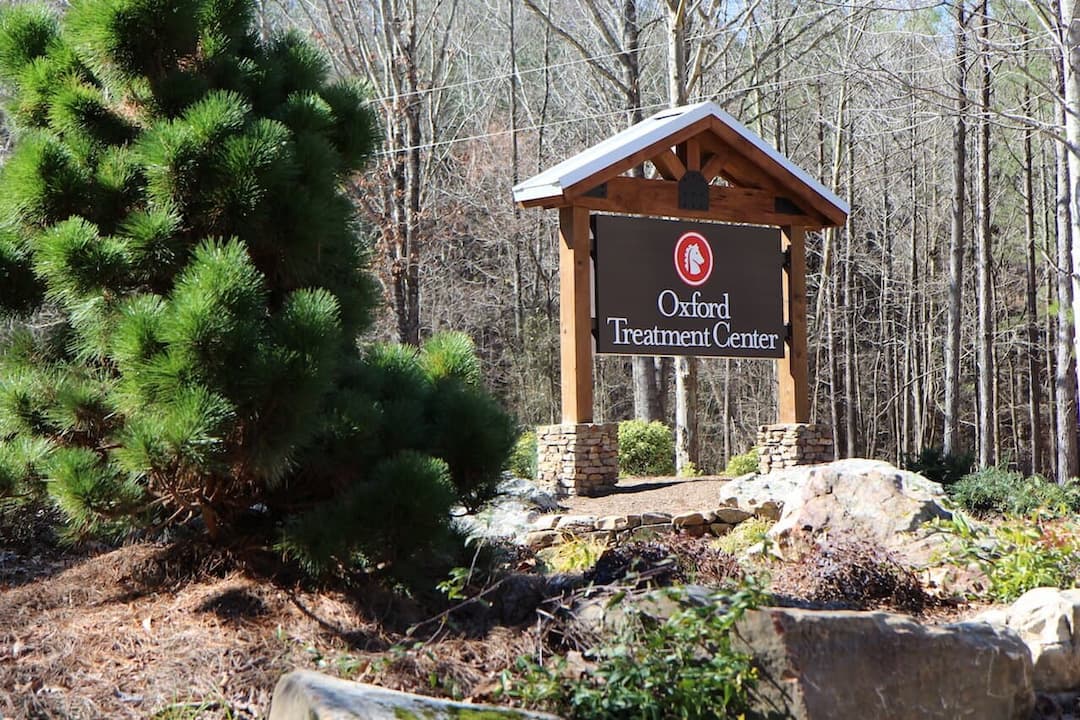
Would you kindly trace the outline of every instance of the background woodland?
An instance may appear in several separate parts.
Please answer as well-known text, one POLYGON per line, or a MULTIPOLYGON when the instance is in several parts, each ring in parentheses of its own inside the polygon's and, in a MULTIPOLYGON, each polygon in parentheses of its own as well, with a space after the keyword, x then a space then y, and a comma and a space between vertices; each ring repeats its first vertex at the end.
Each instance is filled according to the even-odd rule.
MULTIPOLYGON (((666 106, 711 99, 852 204, 848 226, 807 237, 813 420, 835 427, 837 454, 900 460, 930 446, 1062 480, 1078 475, 1074 296, 1080 287, 1080 172, 1080 17, 1080 7, 1019 0, 972 3, 739 0, 261 0, 257 21, 264 36, 292 27, 313 38, 332 58, 335 73, 364 79, 381 124, 382 145, 368 171, 353 178, 350 190, 376 250, 372 262, 387 312, 377 314, 374 337, 416 344, 440 330, 461 329, 474 339, 489 383, 523 425, 558 422, 558 294, 555 214, 514 208, 511 186, 666 106)), ((753 443, 758 425, 774 420, 775 369, 769 361, 701 360, 689 402, 696 405, 699 470, 714 471, 753 443)), ((602 357, 596 364, 597 420, 676 419, 676 370, 671 363, 602 357)))

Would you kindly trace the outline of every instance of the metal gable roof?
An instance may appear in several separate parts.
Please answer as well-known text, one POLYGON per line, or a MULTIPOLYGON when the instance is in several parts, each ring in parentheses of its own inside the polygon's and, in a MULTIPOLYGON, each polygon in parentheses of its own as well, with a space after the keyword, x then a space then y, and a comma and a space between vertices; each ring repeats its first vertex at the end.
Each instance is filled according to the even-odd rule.
POLYGON ((562 197, 566 189, 590 177, 598 174, 627 157, 661 142, 666 138, 695 123, 711 116, 751 144, 777 166, 814 194, 846 216, 850 211, 848 204, 715 104, 711 102, 702 103, 664 110, 624 130, 523 182, 513 188, 514 201, 521 203, 562 197))

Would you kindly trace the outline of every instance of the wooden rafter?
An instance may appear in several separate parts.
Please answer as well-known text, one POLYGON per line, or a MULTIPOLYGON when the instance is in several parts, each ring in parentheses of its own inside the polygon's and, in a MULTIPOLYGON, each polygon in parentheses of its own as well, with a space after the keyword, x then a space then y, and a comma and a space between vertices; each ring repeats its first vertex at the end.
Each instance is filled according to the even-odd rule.
POLYGON ((792 199, 768 189, 727 186, 709 186, 709 210, 688 210, 679 206, 679 190, 677 181, 628 177, 610 179, 603 187, 603 192, 584 193, 570 198, 573 205, 594 211, 667 217, 676 217, 764 225, 788 225, 794 223, 810 228, 819 228, 829 224, 825 218, 814 212, 786 212, 779 208, 799 207, 792 199))
POLYGON ((650 162, 656 167, 658 173, 666 180, 680 180, 687 170, 680 158, 670 149, 665 149, 654 157, 650 158, 650 162))
POLYGON ((701 171, 706 181, 710 182, 714 179, 719 176, 724 165, 728 158, 729 154, 727 151, 716 151, 714 150, 705 164, 701 171))

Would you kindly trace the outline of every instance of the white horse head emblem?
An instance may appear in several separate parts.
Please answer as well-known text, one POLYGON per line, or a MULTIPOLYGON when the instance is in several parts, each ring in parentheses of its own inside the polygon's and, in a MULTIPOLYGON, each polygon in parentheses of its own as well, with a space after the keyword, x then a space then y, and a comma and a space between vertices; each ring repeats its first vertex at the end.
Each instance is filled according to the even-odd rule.
POLYGON ((688 275, 692 277, 696 277, 701 272, 702 266, 705 262, 705 259, 697 241, 687 245, 683 254, 683 266, 688 275))

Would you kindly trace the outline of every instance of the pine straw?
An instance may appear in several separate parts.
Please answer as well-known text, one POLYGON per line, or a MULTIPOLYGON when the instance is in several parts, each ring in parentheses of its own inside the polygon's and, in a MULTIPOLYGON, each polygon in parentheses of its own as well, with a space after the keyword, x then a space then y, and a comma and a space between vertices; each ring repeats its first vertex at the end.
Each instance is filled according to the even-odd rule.
POLYGON ((479 640, 446 640, 418 650, 386 652, 405 635, 385 632, 380 621, 397 612, 394 625, 409 619, 408 613, 373 591, 365 601, 336 592, 312 592, 251 579, 236 570, 214 572, 183 583, 176 581, 149 588, 137 580, 144 569, 159 566, 162 548, 142 543, 80 561, 62 573, 0 591, 0 717, 142 718, 151 717, 264 718, 275 682, 284 673, 301 666, 406 690, 466 696, 489 690, 489 682, 531 644, 520 632, 500 629, 479 640))
MULTIPOLYGON (((532 583, 524 576, 510 576, 483 590, 490 605, 473 599, 445 612, 431 615, 371 584, 350 592, 311 590, 244 574, 235 560, 216 552, 191 553, 145 543, 70 561, 70 567, 6 553, 0 557, 0 718, 265 718, 273 688, 280 675, 299 667, 406 691, 486 702, 496 701, 499 675, 524 654, 536 658, 590 647, 598 639, 568 613, 575 600, 603 590, 582 588, 544 601, 523 627, 499 627, 500 603, 530 608, 532 583), (41 574, 32 582, 18 566, 21 562, 41 574)), ((709 556, 699 542, 675 538, 676 558, 693 558, 693 575, 706 581, 733 574, 725 555, 709 556)), ((637 575, 607 579, 629 588, 668 566, 637 569, 637 575)), ((814 588, 799 586, 799 596, 808 597, 814 588)), ((931 605, 929 615, 952 613, 931 605)))

